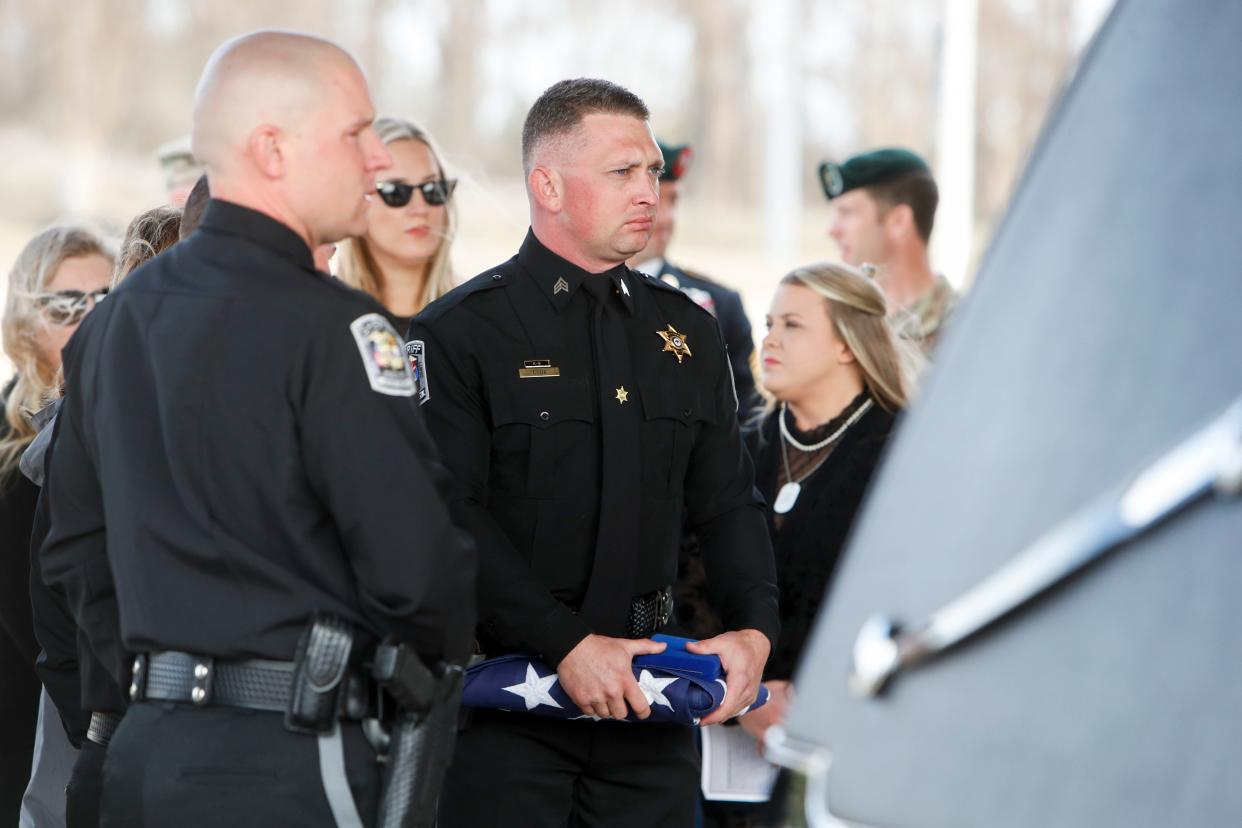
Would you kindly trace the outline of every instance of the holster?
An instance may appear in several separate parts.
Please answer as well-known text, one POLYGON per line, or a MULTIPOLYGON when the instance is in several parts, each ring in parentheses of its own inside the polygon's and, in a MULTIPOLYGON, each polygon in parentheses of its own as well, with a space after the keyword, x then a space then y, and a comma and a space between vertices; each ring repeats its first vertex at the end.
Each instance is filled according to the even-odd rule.
POLYGON ((431 828, 435 825, 437 799, 453 749, 464 671, 461 665, 441 662, 431 669, 407 646, 384 643, 378 647, 373 665, 373 676, 401 708, 393 723, 386 761, 378 824, 379 828, 431 828))
POLYGON ((318 734, 332 731, 342 708, 342 691, 353 643, 353 631, 348 622, 326 613, 317 613, 301 637, 296 652, 288 706, 285 715, 285 726, 292 731, 318 734))

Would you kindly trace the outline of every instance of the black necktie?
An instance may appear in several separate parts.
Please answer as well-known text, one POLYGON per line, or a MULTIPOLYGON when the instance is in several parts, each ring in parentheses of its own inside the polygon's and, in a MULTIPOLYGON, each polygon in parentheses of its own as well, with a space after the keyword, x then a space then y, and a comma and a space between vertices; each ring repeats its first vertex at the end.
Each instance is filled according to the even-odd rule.
POLYGON ((594 274, 586 278, 584 286, 594 301, 592 322, 602 446, 599 525, 593 566, 581 614, 595 633, 616 637, 624 636, 632 597, 635 566, 638 550, 640 507, 640 403, 633 375, 624 322, 625 311, 616 275, 594 274))

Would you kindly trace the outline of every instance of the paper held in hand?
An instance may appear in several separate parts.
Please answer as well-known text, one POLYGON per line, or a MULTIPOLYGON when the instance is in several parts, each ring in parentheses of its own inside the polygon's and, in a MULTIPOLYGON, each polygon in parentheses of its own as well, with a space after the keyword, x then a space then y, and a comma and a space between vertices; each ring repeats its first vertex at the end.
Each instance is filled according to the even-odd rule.
POLYGON ((702 764, 701 787, 705 798, 713 801, 766 802, 769 798, 778 770, 763 758, 754 738, 740 726, 714 725, 700 728, 702 743, 702 764))

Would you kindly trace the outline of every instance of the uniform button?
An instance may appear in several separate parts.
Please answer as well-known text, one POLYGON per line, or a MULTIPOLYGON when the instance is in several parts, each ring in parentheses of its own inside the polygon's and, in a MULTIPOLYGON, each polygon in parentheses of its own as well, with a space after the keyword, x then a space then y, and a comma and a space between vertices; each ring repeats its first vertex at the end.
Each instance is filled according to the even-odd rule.
POLYGON ((548 411, 541 411, 539 416, 541 420, 546 422, 550 419, 550 415, 548 411))
POLYGON ((204 688, 200 687, 194 687, 191 692, 191 699, 194 704, 202 704, 206 697, 206 692, 204 688))
POLYGON ((691 409, 687 408, 687 409, 683 410, 683 417, 689 418, 692 414, 692 413, 691 409))
POLYGON ((139 674, 141 667, 139 662, 136 658, 132 667, 132 672, 135 676, 139 674))
POLYGON ((206 678, 209 671, 207 665, 201 663, 197 663, 194 669, 194 674, 195 678, 201 680, 206 678))
POLYGON ((138 695, 138 686, 136 682, 130 685, 129 692, 131 700, 136 700, 138 695))
POLYGON ((502 275, 498 273, 494 273, 490 276, 493 280, 498 281, 502 279, 502 275))

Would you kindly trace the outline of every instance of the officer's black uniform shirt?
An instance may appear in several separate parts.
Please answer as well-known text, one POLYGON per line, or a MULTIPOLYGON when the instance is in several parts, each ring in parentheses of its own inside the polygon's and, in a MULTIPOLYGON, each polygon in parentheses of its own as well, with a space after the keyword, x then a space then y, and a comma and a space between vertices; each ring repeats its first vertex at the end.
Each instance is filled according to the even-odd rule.
POLYGON ((709 294, 715 306, 715 314, 720 326, 727 348, 739 404, 738 409, 739 420, 745 422, 759 401, 750 364, 754 349, 751 325, 746 315, 740 294, 698 273, 692 272, 672 264, 665 259, 658 274, 659 279, 670 275, 682 289, 693 288, 709 294))
POLYGON ((589 274, 545 248, 531 232, 515 257, 449 293, 417 315, 408 338, 422 343, 427 397, 421 407, 437 445, 460 486, 453 496, 455 515, 478 543, 480 617, 485 645, 534 652, 555 664, 592 630, 576 610, 585 596, 595 560, 601 485, 600 401, 613 393, 597 394, 591 321, 593 300, 583 286, 586 279, 611 278, 626 291, 617 295, 636 387, 628 388, 628 403, 641 411, 639 466, 638 533, 632 595, 639 596, 669 585, 675 579, 683 508, 702 537, 712 593, 729 629, 755 628, 775 640, 778 624, 773 558, 750 462, 739 436, 729 367, 716 321, 680 291, 621 266, 605 274, 589 274), (678 360, 658 332, 671 329, 683 335, 691 353, 678 360), (532 375, 531 365, 556 368, 556 376, 532 375))
POLYGON ((291 658, 304 625, 317 609, 354 621, 364 636, 392 635, 413 642, 425 655, 463 655, 473 626, 473 550, 450 522, 439 488, 444 479, 412 399, 413 381, 379 304, 315 270, 306 244, 287 227, 255 211, 213 199, 196 234, 137 270, 83 322, 66 361, 67 397, 47 481, 52 530, 41 552, 44 577, 63 586, 79 614, 92 603, 92 570, 105 555, 115 582, 123 642, 133 652, 174 649, 227 658, 291 658))

